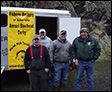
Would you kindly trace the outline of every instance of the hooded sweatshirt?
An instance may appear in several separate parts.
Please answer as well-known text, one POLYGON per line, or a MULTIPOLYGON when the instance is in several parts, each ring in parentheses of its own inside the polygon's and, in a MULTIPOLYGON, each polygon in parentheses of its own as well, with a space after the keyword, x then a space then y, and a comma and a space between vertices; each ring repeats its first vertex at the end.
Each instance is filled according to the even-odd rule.
POLYGON ((66 40, 63 44, 60 38, 58 36, 58 39, 54 40, 51 45, 50 50, 50 60, 53 61, 60 63, 67 62, 70 60, 71 60, 71 56, 70 52, 71 46, 70 42, 69 42, 66 40))

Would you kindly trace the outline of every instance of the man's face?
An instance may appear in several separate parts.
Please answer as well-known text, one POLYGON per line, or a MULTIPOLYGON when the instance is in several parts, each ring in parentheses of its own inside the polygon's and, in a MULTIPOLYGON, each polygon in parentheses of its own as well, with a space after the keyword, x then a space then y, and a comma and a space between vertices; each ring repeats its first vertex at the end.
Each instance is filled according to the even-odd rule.
POLYGON ((66 34, 65 33, 61 33, 63 34, 60 34, 60 38, 63 40, 67 39, 66 38, 66 34))
POLYGON ((37 37, 36 39, 33 39, 33 45, 37 46, 40 45, 40 41, 37 37))
POLYGON ((41 39, 44 39, 46 35, 46 32, 40 32, 39 35, 41 39))
POLYGON ((84 39, 88 38, 88 33, 86 31, 82 31, 80 34, 80 36, 84 39))

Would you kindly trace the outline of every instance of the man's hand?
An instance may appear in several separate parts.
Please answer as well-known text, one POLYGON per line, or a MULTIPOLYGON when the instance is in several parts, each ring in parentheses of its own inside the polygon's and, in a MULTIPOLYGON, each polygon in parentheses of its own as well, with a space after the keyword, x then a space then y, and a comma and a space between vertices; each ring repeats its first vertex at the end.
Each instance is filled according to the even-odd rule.
POLYGON ((78 59, 75 60, 75 65, 79 66, 78 59))
POLYGON ((30 68, 29 70, 26 71, 29 75, 31 72, 30 68))
POLYGON ((50 70, 47 68, 45 68, 45 72, 48 72, 50 70))

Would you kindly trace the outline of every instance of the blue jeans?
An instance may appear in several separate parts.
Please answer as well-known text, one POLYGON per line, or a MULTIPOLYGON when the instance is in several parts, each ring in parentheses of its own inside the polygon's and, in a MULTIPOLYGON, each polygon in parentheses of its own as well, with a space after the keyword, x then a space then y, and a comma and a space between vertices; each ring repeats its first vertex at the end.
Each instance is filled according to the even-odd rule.
POLYGON ((79 62, 79 66, 76 66, 77 72, 77 76, 75 84, 75 91, 80 91, 82 87, 82 80, 84 72, 84 70, 86 70, 87 78, 87 87, 88 91, 94 91, 93 82, 94 84, 93 74, 94 76, 94 61, 77 61, 79 62))
POLYGON ((53 81, 53 86, 59 86, 61 84, 66 84, 67 79, 69 70, 69 62, 65 63, 59 63, 55 62, 55 69, 53 81))

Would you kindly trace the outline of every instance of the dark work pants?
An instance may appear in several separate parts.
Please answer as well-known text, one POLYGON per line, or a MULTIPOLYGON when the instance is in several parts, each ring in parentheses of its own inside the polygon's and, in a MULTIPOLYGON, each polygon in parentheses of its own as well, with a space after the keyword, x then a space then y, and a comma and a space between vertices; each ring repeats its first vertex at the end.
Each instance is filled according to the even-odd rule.
POLYGON ((35 70, 31 70, 31 74, 29 74, 30 86, 31 91, 38 91, 39 88, 39 91, 47 91, 47 71, 46 73, 44 69, 42 69, 37 71, 35 70), (40 84, 40 87, 38 87, 38 84, 40 84))

